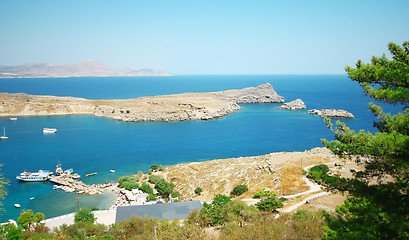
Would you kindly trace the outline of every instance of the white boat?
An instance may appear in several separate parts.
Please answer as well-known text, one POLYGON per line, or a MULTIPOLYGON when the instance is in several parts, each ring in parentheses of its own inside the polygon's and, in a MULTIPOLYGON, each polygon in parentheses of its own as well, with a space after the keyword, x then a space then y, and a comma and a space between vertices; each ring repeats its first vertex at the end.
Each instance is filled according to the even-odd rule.
POLYGON ((3 136, 0 136, 0 139, 8 139, 8 137, 7 137, 5 132, 5 128, 3 127, 4 132, 3 136))
POLYGON ((117 171, 113 170, 110 170, 111 173, 115 173, 117 171))
POLYGON ((40 170, 37 172, 25 172, 27 171, 22 172, 19 176, 16 176, 16 180, 17 179, 21 181, 32 182, 37 182, 46 181, 52 178, 52 174, 53 173, 47 170, 40 170))
POLYGON ((9 118, 9 119, 13 121, 17 120, 17 117, 13 117, 9 118))
POLYGON ((56 133, 57 131, 57 129, 55 128, 43 128, 43 133, 56 133))
POLYGON ((72 179, 79 179, 81 176, 77 173, 73 174, 70 175, 72 179))
POLYGON ((21 205, 16 203, 16 204, 13 205, 17 208, 20 208, 21 206, 21 205))

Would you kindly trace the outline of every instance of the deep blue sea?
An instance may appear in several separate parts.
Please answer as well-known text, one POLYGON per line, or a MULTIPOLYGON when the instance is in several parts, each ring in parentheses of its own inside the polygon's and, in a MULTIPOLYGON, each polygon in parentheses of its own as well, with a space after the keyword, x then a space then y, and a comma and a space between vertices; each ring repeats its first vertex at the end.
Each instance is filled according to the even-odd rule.
MULTIPOLYGON (((320 117, 301 111, 275 110, 280 104, 242 104, 243 109, 222 119, 210 121, 164 122, 122 122, 104 118, 89 116, 19 117, 17 121, 10 121, 8 117, 0 118, 0 130, 4 126, 9 139, 0 141, 0 161, 3 165, 1 171, 10 181, 0 220, 17 219, 22 208, 45 213, 47 218, 76 211, 77 199, 79 195, 81 207, 96 207, 102 209, 110 206, 115 196, 109 193, 96 196, 86 196, 52 190, 52 183, 20 183, 14 177, 23 171, 36 171, 40 169, 55 170, 55 165, 59 162, 66 168, 71 168, 83 176, 88 173, 99 172, 94 176, 80 179, 87 183, 103 183, 116 180, 123 175, 135 174, 139 171, 146 171, 154 163, 166 166, 181 163, 244 156, 251 156, 283 151, 301 151, 322 146, 321 138, 333 139, 333 135, 320 117), (59 131, 55 134, 42 135, 43 127, 55 127, 59 131), (21 209, 14 208, 15 203, 21 204, 21 209), (109 169, 115 169, 117 173, 110 173, 109 169)), ((308 109, 336 108, 346 110, 354 114, 356 118, 351 120, 343 120, 350 128, 376 131, 371 124, 375 119, 367 109, 368 103, 372 100, 364 95, 362 89, 345 75, 187 75, 166 77, 134 77, 15 79, 0 79, 0 91, 13 93, 22 92, 30 94, 81 97, 91 99, 122 99, 156 95, 174 94, 186 92, 202 92, 217 91, 255 86, 268 82, 272 84, 276 91, 288 101, 300 98, 304 101, 308 109)), ((388 111, 396 112, 396 107, 385 106, 388 111)))

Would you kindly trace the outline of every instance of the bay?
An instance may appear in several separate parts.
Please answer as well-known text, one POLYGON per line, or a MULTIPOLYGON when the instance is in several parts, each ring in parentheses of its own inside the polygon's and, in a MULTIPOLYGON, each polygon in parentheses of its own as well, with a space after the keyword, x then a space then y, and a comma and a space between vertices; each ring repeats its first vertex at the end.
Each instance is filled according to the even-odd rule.
MULTIPOLYGON (((0 127, 5 126, 9 140, 0 141, 0 161, 3 165, 1 171, 10 181, 7 197, 3 200, 5 210, 0 218, 4 221, 10 218, 17 219, 21 210, 30 209, 44 213, 48 218, 75 211, 77 207, 77 195, 53 190, 51 183, 19 183, 14 177, 23 171, 36 171, 40 169, 55 170, 55 165, 59 162, 66 168, 72 168, 82 176, 81 180, 87 183, 103 183, 116 180, 123 175, 135 174, 139 171, 147 172, 148 168, 155 163, 166 166, 180 163, 245 156, 251 156, 283 151, 301 151, 322 146, 321 138, 333 139, 333 134, 325 125, 323 119, 315 115, 307 114, 306 110, 299 111, 275 110, 280 104, 242 104, 243 109, 224 118, 212 121, 160 122, 123 122, 85 115, 75 116, 19 117, 17 121, 11 121, 7 117, 0 118, 0 127), (54 127, 58 129, 58 133, 45 135, 41 132, 43 127, 54 127), (84 177, 86 173, 99 172, 94 177, 84 177), (15 203, 21 204, 22 208, 14 208, 15 203), (109 169, 115 169, 116 173, 110 173, 109 169)), ((362 89, 344 75, 205 75, 193 76, 152 77, 130 77, 35 79, 0 79, 0 92, 22 92, 30 94, 81 97, 91 99, 121 99, 189 92, 202 92, 217 91, 255 86, 268 82, 272 84, 276 91, 288 101, 300 98, 306 103, 308 109, 334 108, 347 110, 355 115, 355 119, 342 120, 353 129, 375 131, 372 124, 375 119, 367 109, 368 104, 371 100, 362 93, 362 89)), ((80 207, 108 208, 116 196, 107 193, 99 196, 79 196, 80 207)), ((397 112, 400 107, 392 107, 381 104, 390 112, 397 112)))

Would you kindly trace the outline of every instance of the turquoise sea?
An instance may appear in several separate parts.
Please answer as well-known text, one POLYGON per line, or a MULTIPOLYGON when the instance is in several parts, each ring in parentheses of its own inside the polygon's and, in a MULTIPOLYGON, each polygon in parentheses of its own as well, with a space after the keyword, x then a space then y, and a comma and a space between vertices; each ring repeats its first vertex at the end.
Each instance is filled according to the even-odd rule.
MULTIPOLYGON (((0 141, 0 161, 3 165, 0 172, 11 181, 7 187, 8 193, 3 202, 3 212, 0 220, 17 219, 22 208, 45 213, 47 218, 76 211, 78 196, 81 207, 108 208, 116 196, 110 193, 96 196, 86 196, 52 190, 52 183, 20 183, 14 177, 23 171, 36 171, 40 169, 55 170, 55 165, 59 162, 66 168, 71 168, 83 176, 88 173, 99 172, 94 176, 80 179, 87 183, 103 183, 116 180, 123 175, 135 174, 139 171, 146 171, 154 163, 166 166, 181 163, 234 157, 259 155, 282 151, 301 151, 322 146, 321 138, 333 139, 333 135, 319 116, 308 114, 306 110, 298 111, 275 110, 281 104, 242 104, 243 109, 222 119, 210 121, 166 122, 123 122, 89 116, 19 117, 17 121, 10 121, 8 117, 0 118, 0 128, 5 127, 9 139, 0 141), (59 131, 55 134, 43 135, 42 131, 43 127, 55 127, 59 131), (15 203, 21 204, 21 209, 14 208, 15 203), (110 173, 109 169, 115 169, 116 173, 110 173)), ((157 77, 54 78, 38 79, 0 79, 0 92, 20 92, 39 95, 71 96, 92 99, 120 99, 188 92, 204 92, 243 88, 270 82, 276 90, 288 102, 300 97, 306 104, 308 109, 334 108, 347 110, 354 114, 357 119, 343 120, 350 128, 376 131, 371 124, 375 119, 367 109, 369 98, 365 96, 357 83, 353 82, 345 75, 187 75, 183 76, 157 77)), ((396 112, 399 108, 387 106, 387 111, 396 112)))

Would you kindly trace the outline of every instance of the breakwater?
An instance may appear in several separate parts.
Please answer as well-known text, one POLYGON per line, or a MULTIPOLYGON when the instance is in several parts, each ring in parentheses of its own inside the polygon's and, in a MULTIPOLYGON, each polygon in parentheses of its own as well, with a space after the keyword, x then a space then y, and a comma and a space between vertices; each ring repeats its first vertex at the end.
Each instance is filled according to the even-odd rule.
POLYGON ((93 195, 100 194, 105 191, 114 191, 117 187, 117 183, 96 184, 89 185, 84 183, 81 181, 72 179, 72 178, 65 176, 55 176, 50 179, 50 182, 54 183, 59 185, 68 187, 77 191, 77 194, 82 194, 93 195))

